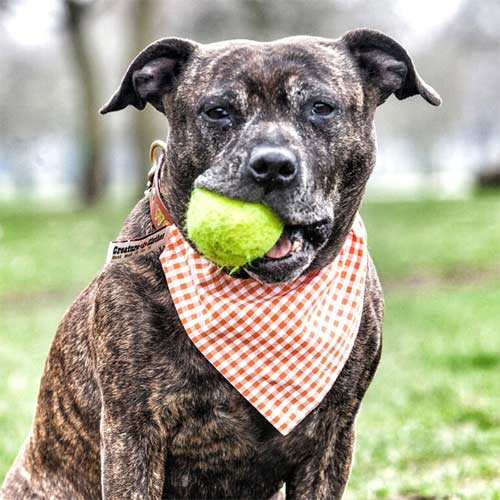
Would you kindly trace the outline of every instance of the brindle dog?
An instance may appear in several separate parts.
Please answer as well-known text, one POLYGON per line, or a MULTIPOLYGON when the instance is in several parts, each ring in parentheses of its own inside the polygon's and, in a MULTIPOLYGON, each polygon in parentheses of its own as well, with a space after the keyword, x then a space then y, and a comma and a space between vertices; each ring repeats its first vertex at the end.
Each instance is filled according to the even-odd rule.
MULTIPOLYGON (((286 483, 287 499, 340 499, 348 479, 353 450, 355 417, 380 358, 383 311, 383 296, 373 264, 369 263, 362 321, 351 356, 327 397, 288 436, 282 436, 232 387, 196 349, 184 331, 171 300, 156 252, 109 264, 70 307, 57 332, 43 374, 33 428, 2 488, 3 499, 264 499, 271 497, 286 483)), ((114 96, 102 110, 102 114, 132 105, 141 110, 149 103, 166 115, 170 128, 161 191, 174 222, 182 229, 187 201, 194 186, 202 186, 230 197, 266 203, 284 220, 288 237, 303 242, 300 251, 275 259, 261 258, 244 268, 241 275, 267 282, 285 282, 333 260, 347 236, 375 162, 374 112, 393 93, 399 100, 418 94, 433 105, 440 104, 440 97, 419 77, 407 52, 396 41, 379 32, 359 28, 337 39, 295 37, 267 43, 238 40, 205 45, 169 37, 148 46, 131 64, 114 96)), ((121 239, 141 237, 153 230, 146 197, 133 208, 120 233, 121 239)))

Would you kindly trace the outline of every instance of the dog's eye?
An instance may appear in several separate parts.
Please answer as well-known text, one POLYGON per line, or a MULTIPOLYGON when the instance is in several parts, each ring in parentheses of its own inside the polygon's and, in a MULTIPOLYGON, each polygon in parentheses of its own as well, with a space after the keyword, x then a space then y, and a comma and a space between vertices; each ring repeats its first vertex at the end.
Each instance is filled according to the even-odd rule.
POLYGON ((227 110, 220 106, 215 106, 217 107, 210 108, 204 111, 205 114, 209 119, 214 120, 221 120, 229 118, 229 114, 227 110))
POLYGON ((333 113, 335 109, 334 108, 333 106, 324 102, 318 101, 313 104, 312 109, 313 114, 325 117, 333 113))

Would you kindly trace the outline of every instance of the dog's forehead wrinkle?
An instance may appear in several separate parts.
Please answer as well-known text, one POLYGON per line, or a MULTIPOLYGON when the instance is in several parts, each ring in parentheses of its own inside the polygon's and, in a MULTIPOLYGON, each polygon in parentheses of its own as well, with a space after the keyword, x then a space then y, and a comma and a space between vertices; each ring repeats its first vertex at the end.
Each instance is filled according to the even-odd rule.
POLYGON ((210 81, 220 78, 224 81, 242 81, 247 80, 247 86, 259 86, 264 85, 269 88, 269 83, 275 82, 280 78, 284 84, 286 79, 293 75, 300 75, 304 79, 319 80, 323 74, 328 74, 331 65, 324 53, 318 55, 318 49, 312 44, 295 43, 261 44, 233 43, 231 44, 218 44, 211 50, 206 51, 206 55, 199 60, 197 66, 204 69, 205 74, 210 75, 210 81))
POLYGON ((246 96, 245 87, 237 80, 229 82, 224 82, 223 86, 220 82, 217 86, 212 86, 206 91, 204 95, 206 98, 213 99, 224 98, 228 99, 233 98, 241 98, 242 96, 246 96))

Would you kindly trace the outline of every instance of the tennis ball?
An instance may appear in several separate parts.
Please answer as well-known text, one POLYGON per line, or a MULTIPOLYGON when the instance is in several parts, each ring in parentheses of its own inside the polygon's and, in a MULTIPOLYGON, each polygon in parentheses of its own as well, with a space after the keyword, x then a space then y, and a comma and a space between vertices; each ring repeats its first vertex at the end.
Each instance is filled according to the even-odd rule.
POLYGON ((195 244, 199 252, 218 265, 235 271, 240 267, 262 256, 275 245, 281 236, 284 226, 278 216, 270 209, 261 203, 247 202, 229 198, 202 188, 196 188, 192 192, 186 215, 186 226, 188 238, 195 244))

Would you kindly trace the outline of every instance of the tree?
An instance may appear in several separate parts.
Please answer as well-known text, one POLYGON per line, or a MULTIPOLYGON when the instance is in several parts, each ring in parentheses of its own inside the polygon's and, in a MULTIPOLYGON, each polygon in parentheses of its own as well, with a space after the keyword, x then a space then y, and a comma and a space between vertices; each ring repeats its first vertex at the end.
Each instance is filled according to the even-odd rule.
POLYGON ((65 22, 73 57, 74 67, 81 91, 81 104, 80 108, 81 128, 80 136, 82 160, 82 180, 80 184, 80 193, 82 201, 87 205, 95 203, 102 195, 104 191, 104 180, 103 143, 101 130, 97 112, 99 107, 96 77, 94 67, 91 61, 84 33, 85 18, 94 1, 83 2, 76 0, 64 0, 65 12, 65 22))

